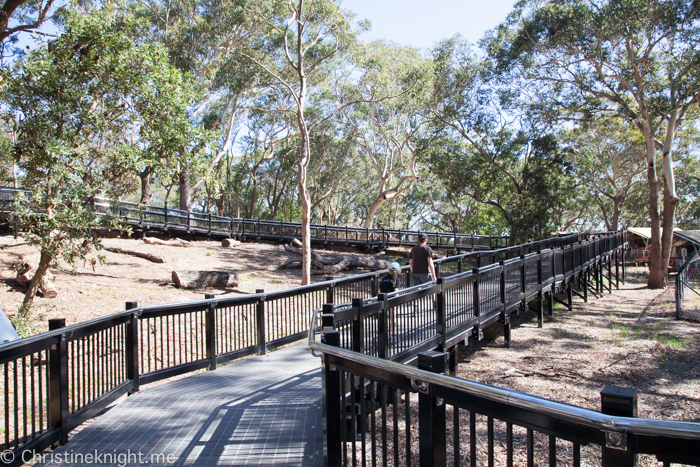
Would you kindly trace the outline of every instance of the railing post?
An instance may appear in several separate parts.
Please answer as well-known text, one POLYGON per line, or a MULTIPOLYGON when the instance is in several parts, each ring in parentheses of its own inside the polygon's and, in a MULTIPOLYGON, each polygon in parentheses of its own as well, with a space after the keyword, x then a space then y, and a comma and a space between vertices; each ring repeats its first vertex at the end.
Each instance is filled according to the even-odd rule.
POLYGON ((567 300, 568 310, 571 311, 573 310, 573 280, 570 280, 567 287, 567 300))
MULTIPOLYGON (((444 401, 430 393, 431 386, 429 386, 419 394, 419 435, 420 463, 421 467, 446 467, 446 413, 444 401)), ((442 352, 431 351, 418 353, 418 368, 422 370, 437 373, 445 373, 446 367, 446 354, 442 352)))
POLYGON ((357 315, 353 318, 352 333, 352 350, 359 353, 364 353, 364 326, 363 307, 364 303, 362 298, 352 298, 352 307, 357 309, 357 315))
MULTIPOLYGON (((217 365, 216 358, 216 302, 210 302, 207 311, 205 321, 206 355, 210 362, 209 365, 209 370, 215 370, 217 365)), ((215 298, 215 294, 205 294, 205 299, 209 300, 215 298)))
MULTIPOLYGON (((265 321, 265 297, 260 295, 257 305, 257 320, 258 328, 257 332, 259 351, 260 355, 266 355, 266 344, 265 321)), ((264 289, 256 289, 256 294, 264 294, 264 289)))
MULTIPOLYGON (((342 421, 341 417, 342 411, 341 405, 342 397, 340 379, 340 373, 335 366, 328 362, 329 356, 324 354, 322 358, 322 380, 323 416, 324 454, 328 467, 338 467, 342 465, 342 437, 340 428, 342 421)), ((325 344, 336 347, 340 347, 340 333, 331 327, 323 327, 322 340, 325 344)))
POLYGON ((379 314, 378 329, 378 357, 384 359, 388 358, 387 351, 389 343, 390 335, 392 339, 396 336, 394 334, 393 323, 389 323, 388 301, 388 297, 386 293, 381 293, 377 295, 378 301, 382 303, 382 308, 379 314))
MULTIPOLYGON (((604 443, 602 449, 602 467, 632 467, 636 465, 637 456, 633 451, 633 445, 631 436, 627 433, 615 432, 611 431, 607 432, 604 431, 604 443)), ((627 417, 637 417, 637 389, 611 386, 606 386, 601 392, 601 412, 608 415, 627 417)))
MULTIPOLYGON (((51 347, 49 354, 49 426, 59 428, 59 438, 58 445, 65 445, 68 441, 68 419, 69 415, 68 396, 68 354, 66 337, 61 335, 56 345, 51 347)), ((65 318, 49 319, 49 331, 60 329, 65 327, 65 318)))
POLYGON ((511 326, 509 316, 506 311, 506 293, 505 272, 504 261, 501 261, 500 264, 501 268, 500 279, 500 299, 502 304, 501 319, 503 324, 504 336, 504 341, 505 348, 510 348, 511 330, 511 326))
POLYGON ((440 286, 440 290, 437 295, 436 320, 436 331, 438 335, 442 336, 441 342, 438 348, 443 351, 447 351, 446 344, 446 339, 445 335, 447 330, 446 303, 444 295, 444 278, 440 277, 436 282, 440 286))
MULTIPOLYGON (((335 283, 331 283, 326 290, 326 303, 332 304, 335 303, 334 298, 334 293, 335 283)), ((332 281, 333 279, 334 278, 328 276, 324 279, 327 281, 332 281)))
POLYGON ((543 305, 544 296, 543 287, 543 279, 542 256, 542 244, 538 242, 538 255, 537 274, 539 287, 539 291, 537 297, 537 308, 538 324, 538 328, 543 328, 543 314, 544 316, 543 305))
MULTIPOLYGON (((140 385, 139 363, 138 344, 138 316, 135 312, 126 324, 126 330, 125 343, 126 347, 125 352, 127 379, 132 380, 132 389, 128 392, 132 394, 139 391, 140 385)), ((138 301, 129 301, 125 303, 125 309, 130 310, 138 307, 138 301)))
POLYGON ((374 297, 378 295, 378 283, 379 283, 377 274, 376 274, 372 276, 370 283, 370 293, 372 297, 374 297))
POLYGON ((463 260, 464 256, 463 255, 459 257, 457 267, 457 273, 459 274, 463 272, 463 260))
MULTIPOLYGON (((479 282, 480 278, 479 271, 479 267, 473 269, 473 273, 475 274, 475 280, 473 284, 473 309, 474 317, 480 316, 480 301, 479 282)), ((477 341, 481 340, 482 336, 482 332, 481 328, 477 324, 477 332, 476 339, 477 341)), ((477 257, 477 264, 481 263, 480 262, 480 256, 477 257)))

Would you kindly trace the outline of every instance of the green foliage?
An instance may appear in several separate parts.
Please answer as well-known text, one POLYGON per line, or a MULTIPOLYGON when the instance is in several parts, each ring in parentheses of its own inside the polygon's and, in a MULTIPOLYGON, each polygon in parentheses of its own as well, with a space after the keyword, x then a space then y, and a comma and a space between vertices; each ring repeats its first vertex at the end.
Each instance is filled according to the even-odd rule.
MULTIPOLYGON (((164 157, 187 142, 192 134, 186 122, 187 93, 182 91, 185 78, 169 66, 164 49, 156 44, 135 45, 136 22, 106 9, 92 11, 88 14, 70 13, 66 18, 64 33, 46 46, 33 52, 5 73, 7 102, 18 121, 14 155, 25 176, 24 187, 32 190, 31 198, 17 204, 18 227, 28 232, 27 241, 41 251, 42 257, 37 275, 41 278, 49 262, 61 257, 71 265, 84 258, 89 251, 100 248, 98 239, 86 235, 90 226, 118 227, 118 221, 107 215, 98 215, 92 208, 98 197, 120 195, 112 190, 130 170, 152 163, 143 156, 149 152, 164 157)), ((31 301, 32 286, 24 303, 31 301)))

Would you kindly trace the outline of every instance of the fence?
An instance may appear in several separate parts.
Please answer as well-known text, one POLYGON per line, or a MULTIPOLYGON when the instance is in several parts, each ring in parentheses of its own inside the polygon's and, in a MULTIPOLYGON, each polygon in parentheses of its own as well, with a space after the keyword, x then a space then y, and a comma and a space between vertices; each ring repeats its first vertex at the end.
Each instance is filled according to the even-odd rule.
MULTIPOLYGON (((301 223, 255 219, 232 218, 203 213, 173 209, 166 206, 162 207, 143 205, 127 202, 98 198, 92 205, 98 216, 109 213, 123 220, 130 226, 146 230, 153 229, 189 235, 204 235, 212 237, 264 240, 286 242, 294 238, 301 239, 301 223)), ((311 241, 316 244, 362 246, 369 248, 395 246, 414 245, 417 241, 418 231, 398 229, 342 227, 325 225, 311 224, 311 241)), ((468 251, 483 250, 505 247, 508 242, 508 236, 489 236, 455 233, 433 232, 423 232, 428 238, 429 245, 436 248, 448 248, 458 251, 468 251)), ((28 194, 28 190, 18 190, 0 187, 0 212, 10 212, 18 193, 28 194)))
POLYGON ((694 255, 681 267, 676 278, 676 285, 675 292, 677 319, 687 319, 700 321, 700 254, 696 251, 694 255))
POLYGON ((551 306, 556 291, 566 291, 570 302, 573 284, 595 282, 597 291, 602 291, 607 267, 608 290, 612 290, 612 278, 618 279, 617 265, 627 245, 625 236, 613 234, 566 244, 513 258, 494 252, 499 261, 438 280, 436 283, 366 299, 356 299, 350 304, 326 305, 309 330, 309 344, 313 351, 323 353, 325 427, 340 427, 326 432, 327 465, 425 465, 515 465, 580 465, 583 457, 589 465, 632 466, 645 457, 654 456, 666 466, 673 462, 700 465, 700 424, 630 418, 615 416, 439 374, 456 372, 456 344, 467 338, 478 338, 486 325, 501 322, 507 345, 510 340, 510 313, 536 299, 541 324, 542 303, 545 293, 551 306), (400 364, 417 360, 418 369, 400 364))
MULTIPOLYGON (((38 451, 50 445, 66 442, 68 432, 126 393, 138 391, 141 385, 197 370, 212 369, 225 362, 266 351, 306 337, 311 319, 324 304, 343 303, 377 296, 379 278, 384 272, 380 271, 269 293, 264 292, 232 298, 210 298, 194 302, 141 307, 129 302, 127 311, 64 328, 60 321, 52 322, 49 332, 0 346, 0 397, 3 401, 0 430, 0 450, 10 449, 19 460, 23 451, 38 451)), ((576 234, 506 249, 466 254, 435 260, 440 281, 475 267, 485 268, 512 259, 551 249, 542 262, 545 268, 553 269, 557 261, 574 260, 572 245, 584 242, 587 248, 606 250, 616 235, 620 242, 623 234, 576 234)), ((411 286, 405 267, 401 278, 402 286, 411 286)), ((525 270, 532 271, 532 259, 524 259, 525 270)))

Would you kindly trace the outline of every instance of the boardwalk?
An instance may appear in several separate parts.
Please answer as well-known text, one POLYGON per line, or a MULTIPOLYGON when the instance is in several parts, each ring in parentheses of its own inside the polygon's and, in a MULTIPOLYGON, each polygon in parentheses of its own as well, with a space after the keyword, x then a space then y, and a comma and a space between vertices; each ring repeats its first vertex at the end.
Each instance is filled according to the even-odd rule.
POLYGON ((321 382, 320 359, 312 357, 305 342, 271 353, 221 367, 215 371, 198 374, 146 389, 127 398, 73 436, 68 444, 48 454, 40 465, 55 466, 82 465, 127 466, 154 465, 177 466, 323 466, 321 411, 321 382))

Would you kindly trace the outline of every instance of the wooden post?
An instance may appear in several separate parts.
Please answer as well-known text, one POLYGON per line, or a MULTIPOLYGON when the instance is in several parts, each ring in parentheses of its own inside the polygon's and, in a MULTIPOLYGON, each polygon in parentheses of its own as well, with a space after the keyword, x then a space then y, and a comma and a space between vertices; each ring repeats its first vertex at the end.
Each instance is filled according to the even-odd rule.
MULTIPOLYGON (((446 467, 446 412, 444 402, 430 393, 430 385, 426 391, 419 394, 419 433, 420 465, 424 467, 446 467)), ((446 355, 442 352, 431 351, 418 354, 418 369, 438 373, 445 373, 446 365, 446 355)))
MULTIPOLYGON (((68 419, 69 415, 68 396, 68 357, 66 336, 63 335, 59 336, 57 344, 49 350, 49 380, 48 384, 49 394, 49 404, 48 423, 49 427, 59 428, 59 438, 58 445, 65 445, 68 441, 68 419)), ((49 331, 60 329, 65 327, 65 318, 49 319, 49 331)))
MULTIPOLYGON (((258 302, 256 312, 257 310, 257 322, 258 328, 257 332, 259 351, 260 355, 266 355, 266 344, 265 321, 265 296, 260 296, 258 302)), ((256 294, 264 294, 264 289, 256 289, 256 294)))
MULTIPOLYGON (((126 326, 126 333, 125 352, 127 379, 132 380, 132 387, 128 394, 132 394, 139 391, 140 385, 139 363, 138 344, 138 315, 134 312, 126 326)), ((130 310, 138 307, 137 301, 129 301, 125 303, 125 309, 130 310)))

